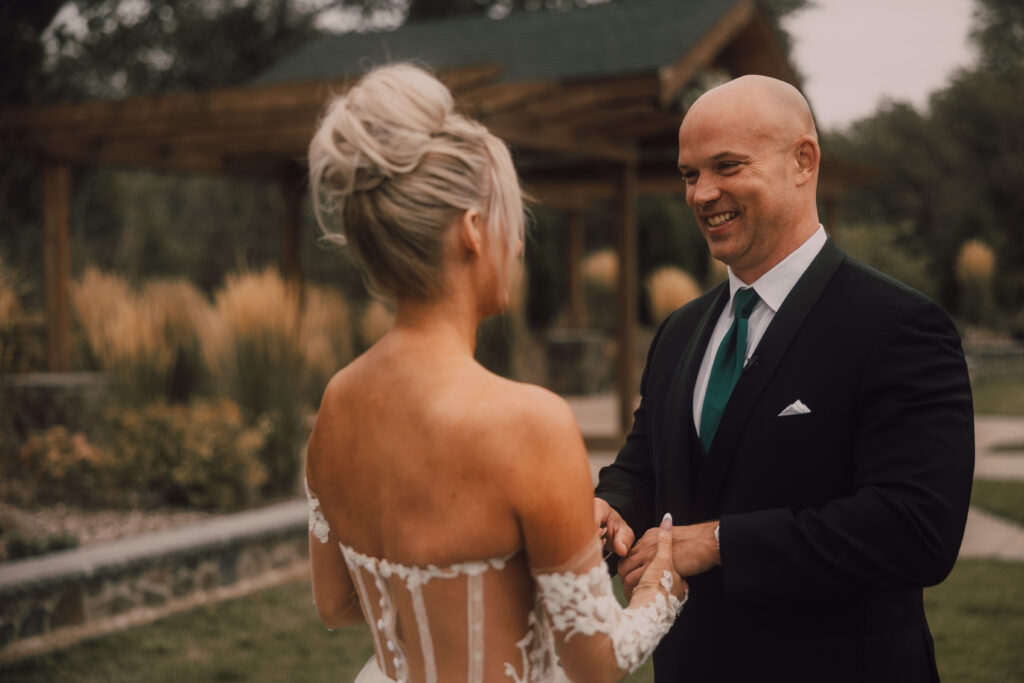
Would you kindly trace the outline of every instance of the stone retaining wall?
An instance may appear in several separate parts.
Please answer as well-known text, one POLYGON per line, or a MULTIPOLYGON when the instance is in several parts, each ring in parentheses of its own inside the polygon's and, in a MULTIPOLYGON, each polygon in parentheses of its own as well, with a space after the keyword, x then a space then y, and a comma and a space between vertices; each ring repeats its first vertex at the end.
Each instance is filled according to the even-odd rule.
POLYGON ((308 576, 307 505, 301 500, 223 517, 180 528, 34 558, 0 564, 0 663, 63 647, 83 639, 143 623, 210 602, 237 597, 259 589, 308 576))

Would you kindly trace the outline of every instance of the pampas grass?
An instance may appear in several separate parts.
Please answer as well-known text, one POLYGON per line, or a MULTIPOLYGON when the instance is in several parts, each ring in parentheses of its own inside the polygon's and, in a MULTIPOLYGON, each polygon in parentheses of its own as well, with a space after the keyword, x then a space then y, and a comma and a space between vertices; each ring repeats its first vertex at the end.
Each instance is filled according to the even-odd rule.
POLYGON ((71 302, 91 357, 98 368, 113 375, 124 398, 129 402, 149 400, 166 395, 175 357, 174 349, 165 341, 163 312, 147 305, 121 277, 91 267, 86 270, 81 279, 71 285, 71 302))
POLYGON ((0 374, 27 370, 41 361, 43 353, 42 343, 38 336, 37 331, 43 320, 41 313, 25 308, 23 301, 28 289, 23 274, 19 270, 9 267, 0 255, 0 374))
POLYGON ((955 267, 957 280, 961 290, 961 314, 971 322, 984 325, 993 323, 996 318, 996 307, 994 285, 996 266, 996 259, 993 249, 980 240, 972 239, 963 244, 957 256, 955 267))
POLYGON ((652 272, 647 278, 645 283, 651 315, 654 322, 658 324, 674 311, 702 294, 699 286, 692 276, 683 270, 673 266, 664 266, 652 272))

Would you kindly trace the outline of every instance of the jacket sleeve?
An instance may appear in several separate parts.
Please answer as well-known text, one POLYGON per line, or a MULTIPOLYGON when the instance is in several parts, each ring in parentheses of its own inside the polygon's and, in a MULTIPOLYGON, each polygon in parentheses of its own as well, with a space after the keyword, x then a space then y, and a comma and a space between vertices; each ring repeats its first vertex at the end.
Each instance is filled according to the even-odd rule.
POLYGON ((860 368, 860 384, 857 392, 851 493, 816 508, 767 510, 722 516, 720 529, 723 579, 727 599, 743 601, 788 601, 859 592, 896 590, 938 584, 948 575, 956 559, 966 523, 974 465, 973 408, 969 381, 959 337, 948 316, 930 301, 917 301, 878 333, 860 368))
POLYGON ((640 389, 641 396, 639 406, 634 412, 634 422, 625 443, 612 464, 601 469, 595 495, 603 499, 619 512, 638 538, 650 527, 656 516, 654 508, 655 490, 655 477, 650 439, 650 405, 647 397, 648 379, 655 350, 666 324, 667 319, 658 329, 651 343, 641 378, 640 389))

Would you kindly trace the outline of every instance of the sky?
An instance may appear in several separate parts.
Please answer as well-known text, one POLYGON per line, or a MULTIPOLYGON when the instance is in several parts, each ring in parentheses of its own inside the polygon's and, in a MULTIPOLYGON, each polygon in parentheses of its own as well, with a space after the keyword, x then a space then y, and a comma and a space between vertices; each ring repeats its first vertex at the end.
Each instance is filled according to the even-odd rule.
POLYGON ((886 98, 911 102, 919 110, 926 108, 929 94, 943 87, 957 68, 969 66, 976 58, 968 37, 974 5, 973 0, 812 0, 815 6, 788 17, 783 25, 794 40, 793 60, 804 77, 804 91, 814 111, 820 129, 844 128, 853 121, 871 115, 886 98))

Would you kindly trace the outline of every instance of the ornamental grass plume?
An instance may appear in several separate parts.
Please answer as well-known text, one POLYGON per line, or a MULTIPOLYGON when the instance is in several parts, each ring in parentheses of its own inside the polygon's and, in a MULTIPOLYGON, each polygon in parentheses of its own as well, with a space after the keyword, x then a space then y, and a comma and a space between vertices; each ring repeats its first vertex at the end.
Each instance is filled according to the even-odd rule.
POLYGON ((70 298, 90 356, 96 367, 113 375, 123 398, 129 402, 143 401, 166 395, 174 365, 175 351, 165 338, 163 312, 150 306, 119 276, 102 272, 94 267, 88 267, 80 280, 71 284, 70 298))
POLYGON ((956 259, 956 275, 960 288, 961 315, 970 322, 983 325, 993 323, 996 318, 996 310, 994 282, 996 268, 994 251, 985 243, 976 239, 970 239, 962 245, 956 259))
POLYGON ((683 270, 674 266, 664 266, 652 272, 646 279, 645 284, 651 316, 654 322, 658 324, 674 311, 702 294, 701 289, 693 277, 683 270))
POLYGON ((973 282, 984 282, 992 279, 995 272, 995 256, 993 250, 981 240, 972 239, 965 242, 961 247, 956 260, 956 271, 957 279, 962 285, 973 282))
POLYGON ((611 249, 601 249, 590 254, 583 259, 581 266, 582 275, 585 283, 599 286, 611 290, 617 289, 619 278, 619 259, 615 251, 611 249))
POLYGON ((183 278, 169 278, 149 281, 144 286, 141 295, 142 302, 153 311, 161 323, 164 340, 173 352, 173 361, 164 395, 171 401, 180 402, 203 392, 206 383, 207 373, 202 353, 202 339, 212 322, 212 307, 206 296, 201 293, 195 285, 183 278))
POLYGON ((267 494, 291 492, 294 487, 300 463, 299 450, 305 408, 302 391, 308 386, 301 342, 301 321, 299 292, 270 267, 260 272, 244 272, 227 277, 224 287, 215 294, 212 320, 203 337, 203 352, 220 393, 229 397, 241 406, 250 420, 266 415, 271 421, 271 432, 263 453, 263 461, 268 470, 267 494))
POLYGON ((586 319, 588 326, 607 331, 615 329, 617 325, 616 291, 619 285, 619 257, 613 249, 601 249, 590 254, 582 260, 581 271, 583 282, 586 319))
POLYGON ((25 371, 41 362, 43 354, 42 343, 37 332, 44 319, 40 313, 26 308, 23 304, 24 297, 28 292, 26 281, 20 270, 8 266, 0 255, 0 374, 25 371))

